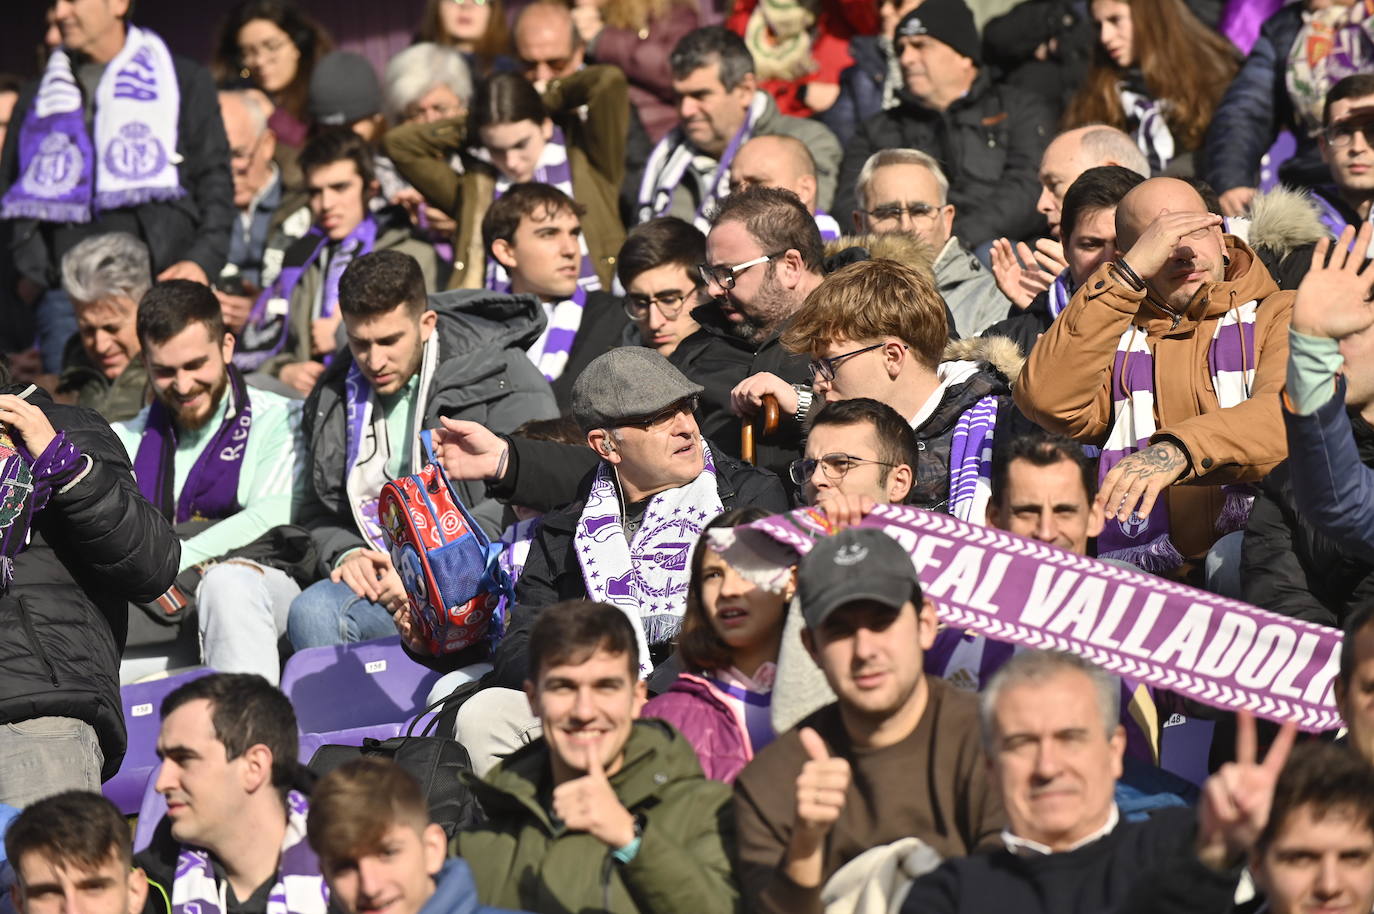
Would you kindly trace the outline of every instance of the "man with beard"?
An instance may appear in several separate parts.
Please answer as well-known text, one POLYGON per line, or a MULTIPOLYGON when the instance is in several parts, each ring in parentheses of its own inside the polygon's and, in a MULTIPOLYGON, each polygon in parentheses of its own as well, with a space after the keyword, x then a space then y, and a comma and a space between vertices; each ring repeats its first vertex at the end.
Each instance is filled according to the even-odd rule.
POLYGON ((671 360, 683 373, 704 387, 699 420, 703 435, 715 441, 737 440, 735 408, 752 414, 763 394, 792 386, 790 411, 798 421, 785 423, 777 438, 759 443, 758 464, 782 475, 799 449, 801 422, 811 401, 806 359, 786 352, 778 341, 785 324, 822 280, 822 241, 814 219, 794 193, 774 188, 753 187, 725 199, 707 236, 707 262, 700 268, 706 291, 714 300, 691 312, 701 328, 678 346, 671 360))
MULTIPOLYGON (((142 494, 176 526, 183 539, 179 571, 211 563, 290 519, 293 481, 298 475, 296 436, 300 410, 290 399, 246 386, 242 374, 231 363, 235 340, 224 327, 220 305, 210 288, 183 279, 154 285, 139 305, 137 328, 155 397, 153 403, 133 419, 113 426, 134 465, 134 474, 142 494)), ((274 684, 280 679, 275 644, 285 629, 287 609, 300 588, 284 571, 242 557, 209 564, 195 593, 203 660, 218 671, 256 672, 274 684)))

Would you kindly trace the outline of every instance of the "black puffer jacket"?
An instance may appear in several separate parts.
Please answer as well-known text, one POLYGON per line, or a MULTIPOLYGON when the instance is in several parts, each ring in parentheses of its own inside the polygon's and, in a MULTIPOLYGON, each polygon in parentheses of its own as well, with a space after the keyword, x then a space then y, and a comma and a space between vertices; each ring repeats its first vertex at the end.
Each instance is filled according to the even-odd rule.
MULTIPOLYGON (((1265 479, 1255 500, 1245 531, 1241 577, 1244 600, 1283 615, 1340 628, 1353 612, 1361 607, 1374 606, 1374 563, 1363 560, 1318 531, 1306 520, 1295 500, 1288 460, 1283 462, 1265 479)), ((1348 414, 1362 464, 1374 469, 1374 428, 1353 410, 1348 414)))
MULTIPOLYGON (((529 631, 544 608, 562 600, 585 598, 587 593, 580 565, 576 557, 573 537, 595 474, 591 473, 580 483, 578 500, 544 516, 538 537, 533 542, 516 590, 516 606, 511 616, 508 629, 493 658, 494 671, 484 678, 484 684, 519 689, 527 675, 527 647, 529 631)), ((788 511, 790 504, 781 482, 772 472, 748 466, 715 450, 713 454, 717 476, 717 489, 724 510, 752 506, 776 513, 788 511)))
POLYGON ((128 602, 148 602, 163 594, 175 579, 181 547, 168 522, 138 493, 124 449, 102 416, 87 408, 54 404, 43 390, 9 384, 0 393, 25 395, 92 462, 88 473, 65 492, 55 493, 35 519, 28 548, 14 558, 14 583, 0 598, 0 687, 0 724, 45 716, 75 717, 95 728, 104 758, 103 779, 117 772, 126 749, 126 733, 120 706, 118 667, 126 636, 128 602))
POLYGON ((883 149, 904 147, 921 150, 936 158, 949 180, 949 202, 957 207, 953 231, 971 249, 997 237, 1024 238, 1043 227, 1043 219, 1034 208, 1041 190, 1037 173, 1044 150, 1055 131, 1055 114, 1040 96, 1013 86, 993 83, 985 69, 977 75, 968 94, 941 112, 922 106, 903 90, 901 105, 879 113, 861 124, 846 146, 840 172, 837 197, 831 212, 844 215, 856 209, 855 189, 862 166, 871 155, 883 149))

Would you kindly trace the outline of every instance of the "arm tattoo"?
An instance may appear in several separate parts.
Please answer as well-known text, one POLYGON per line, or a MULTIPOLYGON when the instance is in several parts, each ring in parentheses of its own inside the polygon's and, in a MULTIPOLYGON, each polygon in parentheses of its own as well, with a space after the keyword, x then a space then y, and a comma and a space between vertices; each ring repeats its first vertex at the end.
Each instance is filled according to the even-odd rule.
POLYGON ((1177 446, 1170 443, 1158 443, 1130 456, 1123 463, 1130 462, 1131 466, 1125 470, 1124 475, 1134 478, 1145 478, 1166 474, 1174 478, 1182 475, 1187 465, 1186 457, 1177 446))

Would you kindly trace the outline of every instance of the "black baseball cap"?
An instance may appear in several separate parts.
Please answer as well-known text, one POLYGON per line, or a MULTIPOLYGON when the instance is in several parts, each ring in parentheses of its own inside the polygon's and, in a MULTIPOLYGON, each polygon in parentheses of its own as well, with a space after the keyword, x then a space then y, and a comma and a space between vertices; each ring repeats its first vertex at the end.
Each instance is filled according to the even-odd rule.
POLYGON ((920 585, 910 554, 892 537, 875 528, 849 528, 820 541, 800 562, 797 576, 799 596, 803 617, 809 629, 817 629, 835 609, 856 601, 873 601, 898 611, 907 601, 921 602, 920 585))

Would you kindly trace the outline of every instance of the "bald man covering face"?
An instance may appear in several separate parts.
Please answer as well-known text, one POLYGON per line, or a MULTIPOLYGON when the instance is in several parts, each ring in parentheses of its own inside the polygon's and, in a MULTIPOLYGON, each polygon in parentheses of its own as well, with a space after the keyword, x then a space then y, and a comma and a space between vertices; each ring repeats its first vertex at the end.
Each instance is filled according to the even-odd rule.
POLYGON ((1186 182, 1159 177, 1140 184, 1123 198, 1116 213, 1118 258, 1092 273, 1032 352, 1015 389, 1016 404, 1039 426, 1103 448, 1098 503, 1106 512, 1106 525, 1099 540, 1099 554, 1128 560, 1151 572, 1187 574, 1220 535, 1243 527, 1249 501, 1235 484, 1258 481, 1287 455, 1278 395, 1284 383, 1293 292, 1281 292, 1248 245, 1220 230, 1221 217, 1208 212, 1200 196, 1186 182))

